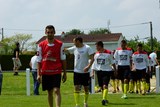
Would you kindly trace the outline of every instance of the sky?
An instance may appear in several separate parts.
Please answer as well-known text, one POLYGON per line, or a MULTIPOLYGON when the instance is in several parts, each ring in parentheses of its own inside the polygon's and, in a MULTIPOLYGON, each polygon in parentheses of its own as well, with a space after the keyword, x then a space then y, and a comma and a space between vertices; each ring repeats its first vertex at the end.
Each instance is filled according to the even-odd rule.
POLYGON ((39 40, 44 34, 44 30, 47 25, 54 25, 56 29, 56 35, 60 35, 62 31, 67 32, 73 29, 79 29, 87 34, 90 30, 94 30, 98 28, 109 28, 112 33, 121 33, 128 39, 134 39, 134 37, 138 35, 142 41, 145 37, 150 37, 150 26, 149 22, 152 22, 153 28, 153 37, 156 37, 160 42, 160 7, 159 0, 0 0, 0 29, 3 28, 5 37, 9 37, 15 35, 16 33, 31 34, 34 41, 39 40))

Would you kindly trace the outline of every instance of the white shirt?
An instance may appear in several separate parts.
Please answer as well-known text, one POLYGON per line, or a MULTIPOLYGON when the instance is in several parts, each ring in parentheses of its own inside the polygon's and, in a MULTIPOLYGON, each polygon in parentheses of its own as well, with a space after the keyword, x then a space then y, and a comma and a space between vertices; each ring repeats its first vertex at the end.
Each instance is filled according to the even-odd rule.
POLYGON ((95 54, 94 53, 92 49, 89 45, 84 45, 83 47, 79 48, 78 48, 75 46, 71 47, 67 49, 69 52, 69 53, 74 54, 74 58, 75 56, 74 61, 74 72, 81 73, 85 73, 84 70, 84 68, 88 65, 89 61, 89 55, 95 54))
POLYGON ((157 64, 155 59, 157 59, 157 54, 154 52, 153 52, 149 55, 152 61, 153 65, 156 65, 157 64))
POLYGON ((142 69, 146 69, 149 65, 149 60, 148 56, 146 52, 140 52, 142 53, 136 52, 132 55, 132 60, 135 67, 135 69, 142 70, 142 69))
POLYGON ((112 66, 110 65, 114 64, 113 55, 112 56, 111 51, 107 50, 106 49, 103 53, 97 52, 94 56, 94 62, 92 66, 92 69, 96 71, 101 71, 99 70, 106 71, 112 71, 112 66))
POLYGON ((122 66, 126 66, 130 65, 130 62, 132 54, 132 50, 129 48, 128 48, 124 50, 121 49, 123 48, 119 48, 115 51, 114 56, 115 60, 116 60, 118 65, 122 66))
POLYGON ((37 69, 37 60, 36 62, 37 58, 37 55, 35 55, 31 58, 30 62, 31 64, 31 68, 34 70, 37 69))

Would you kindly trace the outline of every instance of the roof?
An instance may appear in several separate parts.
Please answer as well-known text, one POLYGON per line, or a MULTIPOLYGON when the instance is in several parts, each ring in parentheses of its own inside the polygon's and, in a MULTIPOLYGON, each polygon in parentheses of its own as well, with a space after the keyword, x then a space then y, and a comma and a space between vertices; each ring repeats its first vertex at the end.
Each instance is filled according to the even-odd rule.
MULTIPOLYGON (((102 34, 88 35, 69 35, 64 38, 63 38, 59 35, 60 36, 55 36, 54 38, 59 40, 65 43, 72 43, 74 38, 76 37, 80 37, 79 36, 83 38, 83 42, 95 42, 99 41, 108 42, 118 41, 122 35, 122 33, 112 33, 110 34, 102 34)), ((41 39, 36 42, 36 44, 38 44, 42 41, 46 39, 46 36, 43 36, 41 39)))

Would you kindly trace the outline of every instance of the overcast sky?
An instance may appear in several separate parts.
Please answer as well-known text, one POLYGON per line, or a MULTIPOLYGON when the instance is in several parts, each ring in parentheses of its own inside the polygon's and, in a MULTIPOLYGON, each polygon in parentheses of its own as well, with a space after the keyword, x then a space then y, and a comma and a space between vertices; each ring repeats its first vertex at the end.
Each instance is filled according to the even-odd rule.
POLYGON ((111 32, 116 33, 121 33, 129 39, 134 38, 134 36, 139 35, 142 40, 146 37, 150 37, 150 27, 149 23, 145 24, 141 24, 143 23, 152 21, 153 27, 153 36, 160 40, 160 13, 159 0, 0 0, 0 28, 4 28, 4 34, 6 38, 15 34, 15 33, 19 33, 32 34, 35 41, 41 38, 44 34, 44 29, 46 25, 51 24, 55 26, 58 36, 62 31, 67 32, 74 28, 79 29, 87 33, 89 30, 93 30, 96 28, 109 28, 107 23, 110 19, 109 29, 110 27, 111 32), (122 26, 125 25, 133 25, 134 26, 122 26))

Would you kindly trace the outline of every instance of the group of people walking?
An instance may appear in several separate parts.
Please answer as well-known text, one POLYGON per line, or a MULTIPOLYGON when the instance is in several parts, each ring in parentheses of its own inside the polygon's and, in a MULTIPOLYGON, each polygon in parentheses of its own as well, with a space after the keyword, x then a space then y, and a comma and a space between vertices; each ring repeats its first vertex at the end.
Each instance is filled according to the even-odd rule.
MULTIPOLYGON (((60 89, 61 79, 63 83, 67 80, 66 65, 66 54, 74 54, 74 74, 73 78, 74 86, 74 95, 75 103, 76 107, 80 107, 79 96, 80 98, 80 90, 82 85, 84 88, 84 107, 88 107, 89 87, 89 83, 90 75, 89 71, 91 68, 91 76, 94 77, 94 74, 97 74, 98 81, 98 85, 102 88, 102 98, 101 105, 107 105, 109 101, 107 96, 108 94, 108 86, 111 78, 114 74, 121 82, 121 85, 123 94, 121 98, 127 99, 127 92, 129 91, 129 82, 134 81, 136 76, 136 81, 139 92, 144 95, 146 91, 146 84, 147 80, 146 77, 151 71, 151 63, 149 57, 145 51, 144 52, 143 47, 140 43, 137 45, 137 49, 134 53, 131 48, 127 47, 127 42, 122 39, 120 48, 117 48, 114 53, 109 50, 104 48, 104 45, 102 41, 95 42, 96 51, 95 53, 90 46, 83 43, 83 38, 77 37, 73 39, 74 46, 68 48, 64 48, 64 43, 54 38, 55 33, 55 29, 53 25, 49 25, 45 27, 45 32, 47 39, 38 44, 38 49, 36 55, 37 68, 35 70, 31 60, 30 66, 33 68, 32 71, 37 71, 37 76, 34 72, 33 75, 36 75, 38 83, 42 83, 42 90, 47 90, 48 94, 48 101, 49 107, 53 107, 53 92, 55 95, 55 99, 56 107, 60 107, 61 103, 61 96, 60 89), (132 72, 137 72, 135 73, 132 72)), ((36 88, 34 94, 38 95, 39 93, 36 88)), ((133 89, 133 85, 131 84, 130 89, 133 89)), ((39 86, 39 84, 35 83, 35 86, 39 86)), ((153 55, 155 59, 157 57, 153 55)), ((157 60, 156 64, 159 64, 157 60)))

